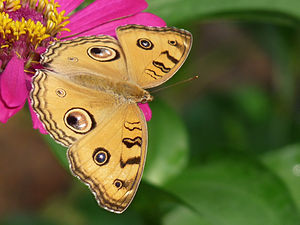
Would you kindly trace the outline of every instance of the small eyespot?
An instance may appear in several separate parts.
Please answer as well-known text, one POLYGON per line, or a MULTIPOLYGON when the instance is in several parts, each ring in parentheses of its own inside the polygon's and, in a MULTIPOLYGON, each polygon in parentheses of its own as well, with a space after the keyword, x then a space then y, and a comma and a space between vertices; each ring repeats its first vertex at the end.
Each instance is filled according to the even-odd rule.
POLYGON ((69 61, 78 62, 78 58, 74 57, 68 57, 68 59, 69 61))
POLYGON ((113 184, 114 184, 115 187, 119 189, 121 189, 122 188, 124 184, 123 181, 122 181, 118 179, 116 179, 113 184))
POLYGON ((95 150, 93 156, 94 161, 97 165, 102 166, 108 163, 110 158, 110 153, 105 149, 101 147, 100 147, 96 149, 95 150))
POLYGON ((77 133, 85 133, 91 130, 93 125, 93 121, 91 117, 88 112, 83 109, 77 108, 69 110, 66 114, 65 113, 64 120, 66 126, 77 133))
POLYGON ((88 55, 92 58, 98 61, 109 61, 115 59, 117 56, 117 51, 114 49, 109 47, 101 46, 93 46, 88 49, 88 55))
POLYGON ((152 42, 148 39, 144 38, 141 38, 137 40, 137 46, 143 49, 147 50, 151 50, 154 46, 152 42))
POLYGON ((62 98, 66 96, 66 91, 64 89, 60 88, 59 88, 57 89, 56 89, 55 93, 60 97, 62 98))
POLYGON ((175 40, 168 40, 168 43, 173 46, 176 46, 177 45, 177 41, 175 40))

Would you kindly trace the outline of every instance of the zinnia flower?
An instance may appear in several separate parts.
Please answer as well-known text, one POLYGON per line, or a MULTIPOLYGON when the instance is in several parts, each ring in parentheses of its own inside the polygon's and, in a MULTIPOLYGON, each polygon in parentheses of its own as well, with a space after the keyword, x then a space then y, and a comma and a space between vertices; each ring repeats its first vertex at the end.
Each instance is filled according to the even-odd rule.
MULTIPOLYGON (((22 108, 28 99, 34 129, 38 129, 43 133, 47 133, 31 107, 30 100, 28 96, 31 89, 31 79, 34 74, 36 69, 42 66, 39 64, 40 54, 44 52, 49 44, 54 41, 62 38, 92 35, 99 35, 103 34, 115 36, 115 30, 119 25, 134 24, 138 24, 150 26, 165 26, 164 21, 151 13, 141 12, 147 7, 147 3, 143 0, 97 0, 85 8, 73 14, 69 17, 70 13, 78 7, 84 0, 0 0, 0 42, 1 46, 0 51, 0 122, 4 123, 22 108)), ((147 104, 138 104, 144 113, 147 120, 151 119, 151 110, 147 104)))

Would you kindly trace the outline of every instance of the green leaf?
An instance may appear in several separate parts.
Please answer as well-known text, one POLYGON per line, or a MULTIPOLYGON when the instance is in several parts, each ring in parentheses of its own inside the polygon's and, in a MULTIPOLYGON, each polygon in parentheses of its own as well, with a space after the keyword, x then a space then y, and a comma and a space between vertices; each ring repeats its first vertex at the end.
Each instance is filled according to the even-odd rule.
POLYGON ((297 210, 288 190, 278 177, 274 176, 270 171, 254 160, 248 159, 245 157, 238 157, 224 158, 206 165, 193 167, 186 170, 180 175, 166 185, 166 190, 175 195, 191 207, 189 208, 180 207, 165 217, 164 224, 183 224, 183 221, 189 221, 193 224, 244 225, 259 225, 263 224, 268 225, 294 225, 299 224, 300 218, 297 210), (173 218, 174 215, 178 220, 173 218))
POLYGON ((153 184, 160 185, 177 175, 186 166, 188 157, 188 143, 187 132, 183 123, 179 116, 169 107, 164 103, 156 99, 154 102, 150 103, 153 115, 152 119, 148 122, 149 140, 147 157, 144 175, 144 179, 153 184))
POLYGON ((173 195, 165 191, 161 188, 144 181, 142 181, 140 185, 139 189, 133 201, 127 210, 133 210, 138 212, 138 214, 142 216, 146 224, 155 225, 161 225, 161 220, 165 215, 168 212, 176 206, 182 202, 173 195))
POLYGON ((166 225, 179 225, 183 224, 192 225, 212 225, 212 223, 207 221, 206 221, 204 217, 200 216, 194 211, 182 206, 179 206, 174 210, 167 214, 163 220, 163 224, 166 225))
POLYGON ((279 150, 270 152, 263 155, 262 159, 265 164, 283 180, 290 192, 297 205, 300 211, 300 153, 300 143, 295 145, 289 146, 279 150))
POLYGON ((178 24, 197 19, 229 18, 242 18, 275 22, 282 23, 289 23, 297 24, 300 20, 300 1, 296 0, 272 0, 274 1, 266 0, 238 0, 240 1, 232 0, 221 1, 219 0, 148 0, 149 6, 148 11, 162 17, 167 23, 174 24, 178 24))

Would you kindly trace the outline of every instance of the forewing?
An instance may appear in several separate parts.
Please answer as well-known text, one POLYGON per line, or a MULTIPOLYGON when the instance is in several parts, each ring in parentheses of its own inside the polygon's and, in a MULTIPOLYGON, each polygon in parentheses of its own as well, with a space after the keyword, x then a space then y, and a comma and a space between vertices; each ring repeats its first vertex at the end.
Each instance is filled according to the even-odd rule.
POLYGON ((118 41, 114 37, 102 35, 103 36, 93 36, 81 37, 65 41, 58 41, 48 48, 47 52, 42 55, 41 62, 46 69, 51 70, 62 75, 67 76, 77 75, 79 73, 85 72, 83 73, 95 74, 98 76, 108 77, 113 79, 128 80, 127 70, 123 53, 118 41))
POLYGON ((117 31, 117 35, 125 56, 128 69, 128 73, 131 79, 143 88, 151 88, 159 85, 170 79, 181 66, 187 57, 191 47, 192 41, 192 35, 187 31, 180 29, 169 27, 149 27, 138 25, 128 25, 126 26, 118 27, 117 31))

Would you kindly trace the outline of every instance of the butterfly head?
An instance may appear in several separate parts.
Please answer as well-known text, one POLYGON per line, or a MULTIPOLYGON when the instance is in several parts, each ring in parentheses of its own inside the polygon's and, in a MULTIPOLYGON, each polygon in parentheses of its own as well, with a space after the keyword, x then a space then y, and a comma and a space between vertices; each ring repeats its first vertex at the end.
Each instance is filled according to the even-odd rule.
POLYGON ((153 96, 151 96, 151 95, 148 91, 144 90, 143 95, 140 102, 143 103, 151 102, 153 100, 153 96))

